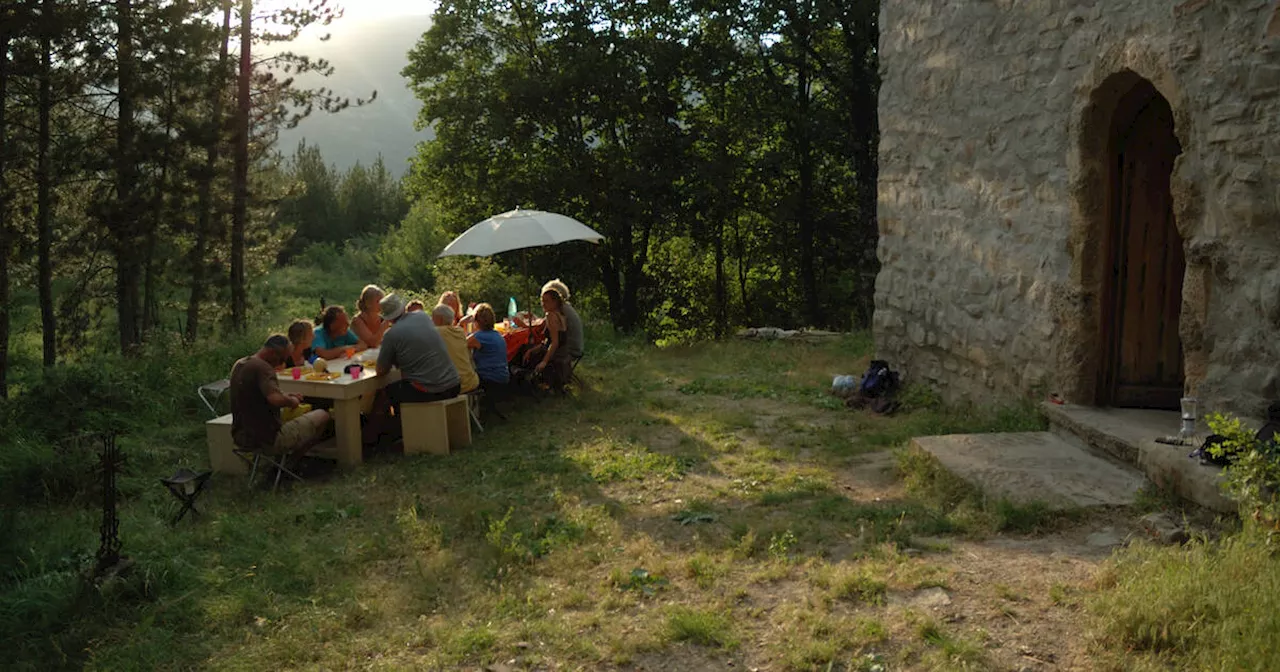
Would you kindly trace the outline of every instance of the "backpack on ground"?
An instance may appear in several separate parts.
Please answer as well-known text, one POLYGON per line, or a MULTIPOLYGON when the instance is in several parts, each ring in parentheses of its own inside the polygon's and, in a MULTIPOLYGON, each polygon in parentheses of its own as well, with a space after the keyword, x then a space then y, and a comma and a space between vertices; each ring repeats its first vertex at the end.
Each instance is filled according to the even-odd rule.
POLYGON ((891 370, 887 361, 881 360, 873 360, 863 377, 859 389, 863 397, 874 399, 891 397, 897 391, 899 384, 899 378, 898 373, 891 370))

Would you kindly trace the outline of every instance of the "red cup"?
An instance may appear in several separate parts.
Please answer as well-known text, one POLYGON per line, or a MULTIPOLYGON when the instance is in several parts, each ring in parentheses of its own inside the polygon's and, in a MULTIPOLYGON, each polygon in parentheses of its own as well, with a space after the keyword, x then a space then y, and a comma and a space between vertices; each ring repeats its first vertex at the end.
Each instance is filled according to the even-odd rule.
POLYGON ((302 373, 300 367, 293 367, 291 373, 293 379, 298 381, 301 377, 302 373))
POLYGON ((349 369, 350 373, 352 379, 357 379, 361 377, 362 371, 362 367, 357 365, 358 366, 353 366, 349 369))

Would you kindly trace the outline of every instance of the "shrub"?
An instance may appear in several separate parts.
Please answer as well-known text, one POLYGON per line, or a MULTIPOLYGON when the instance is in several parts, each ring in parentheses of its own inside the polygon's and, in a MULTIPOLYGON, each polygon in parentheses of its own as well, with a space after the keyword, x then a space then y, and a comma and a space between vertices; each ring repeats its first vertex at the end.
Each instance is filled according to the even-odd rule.
POLYGON ((412 209, 402 222, 384 237, 376 254, 376 261, 380 277, 389 284, 417 288, 431 288, 435 283, 434 265, 437 257, 450 240, 439 225, 439 216, 434 207, 423 200, 413 204, 412 209))
POLYGON ((1280 526, 1280 446, 1275 440, 1265 443, 1259 442, 1252 431, 1239 419, 1221 414, 1210 414, 1206 420, 1212 432, 1225 438, 1223 442, 1209 448, 1210 453, 1216 457, 1225 457, 1230 461, 1224 472, 1223 488, 1229 497, 1239 504, 1242 514, 1267 523, 1274 528, 1280 526))
POLYGON ((429 303, 433 303, 443 291, 451 290, 457 292, 464 304, 490 302, 499 316, 505 316, 508 298, 515 297, 521 311, 533 308, 528 303, 534 300, 534 294, 537 290, 532 281, 520 276, 508 275, 499 265, 489 258, 471 257, 447 257, 438 261, 435 267, 435 283, 429 303))

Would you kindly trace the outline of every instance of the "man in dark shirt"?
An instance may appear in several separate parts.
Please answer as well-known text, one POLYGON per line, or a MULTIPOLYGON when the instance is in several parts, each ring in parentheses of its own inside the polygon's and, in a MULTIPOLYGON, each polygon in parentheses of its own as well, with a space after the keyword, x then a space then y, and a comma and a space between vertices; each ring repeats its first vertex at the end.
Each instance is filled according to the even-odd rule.
POLYGON ((329 412, 321 410, 312 411, 287 423, 281 423, 280 408, 297 408, 301 402, 301 395, 286 395, 279 388, 276 375, 276 367, 282 365, 289 356, 290 343, 285 335, 277 334, 269 337, 261 349, 254 355, 238 360, 232 368, 229 391, 232 413, 232 437, 235 444, 242 449, 274 454, 288 453, 297 456, 304 454, 318 442, 329 421, 329 412))

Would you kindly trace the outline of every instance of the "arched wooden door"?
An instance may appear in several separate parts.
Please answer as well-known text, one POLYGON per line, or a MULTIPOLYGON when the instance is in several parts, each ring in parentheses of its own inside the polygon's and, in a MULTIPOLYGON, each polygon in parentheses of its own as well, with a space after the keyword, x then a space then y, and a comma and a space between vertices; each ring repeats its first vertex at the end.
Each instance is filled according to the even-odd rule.
POLYGON ((1115 113, 1112 138, 1111 222, 1108 248, 1112 271, 1103 308, 1104 357, 1099 398, 1104 405, 1176 409, 1184 387, 1183 354, 1178 330, 1185 263, 1182 240, 1176 228, 1170 185, 1174 162, 1181 149, 1174 131, 1173 115, 1168 102, 1145 80, 1121 100, 1115 113))

